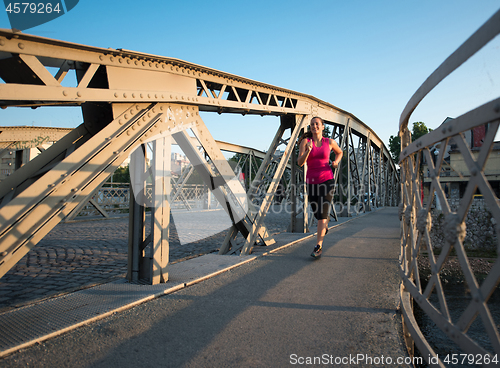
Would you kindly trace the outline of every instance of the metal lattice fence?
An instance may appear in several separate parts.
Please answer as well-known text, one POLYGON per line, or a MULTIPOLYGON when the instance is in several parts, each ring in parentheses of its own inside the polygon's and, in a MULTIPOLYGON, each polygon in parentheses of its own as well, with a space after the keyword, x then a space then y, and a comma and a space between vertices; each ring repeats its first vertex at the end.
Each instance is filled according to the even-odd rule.
POLYGON ((500 11, 494 16, 441 65, 424 83, 410 101, 401 117, 400 132, 402 151, 400 156, 402 201, 400 205, 401 235, 400 271, 402 279, 401 296, 406 338, 410 349, 415 345, 429 366, 443 367, 448 366, 497 365, 500 358, 500 289, 500 262, 497 257, 500 250, 500 205, 499 200, 500 144, 493 141, 500 125, 500 99, 489 102, 457 118, 447 120, 438 128, 412 143, 408 126, 409 117, 417 105, 432 88, 500 32, 500 11))

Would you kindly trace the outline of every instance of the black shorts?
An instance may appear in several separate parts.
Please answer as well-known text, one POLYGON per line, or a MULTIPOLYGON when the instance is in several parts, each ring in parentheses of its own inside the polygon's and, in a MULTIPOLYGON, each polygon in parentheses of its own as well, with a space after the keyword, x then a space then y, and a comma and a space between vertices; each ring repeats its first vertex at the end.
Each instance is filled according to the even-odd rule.
POLYGON ((333 198, 334 192, 334 180, 332 179, 318 184, 307 184, 308 198, 312 211, 314 215, 317 220, 324 219, 328 219, 330 212, 330 206, 333 198))

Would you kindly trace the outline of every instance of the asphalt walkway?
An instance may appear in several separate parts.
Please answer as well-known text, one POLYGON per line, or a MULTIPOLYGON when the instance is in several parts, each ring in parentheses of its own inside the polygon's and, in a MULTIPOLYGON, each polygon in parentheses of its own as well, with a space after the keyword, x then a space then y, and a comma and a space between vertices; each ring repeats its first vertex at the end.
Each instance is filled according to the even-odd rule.
MULTIPOLYGON (((249 258, 207 255, 173 265, 178 267, 178 288, 163 296, 124 310, 8 355, 0 361, 1 367, 135 367, 150 366, 173 367, 276 367, 299 366, 406 366, 403 358, 409 359, 402 340, 398 302, 399 281, 397 263, 399 252, 399 224, 397 208, 384 208, 344 223, 331 229, 325 240, 322 259, 314 260, 309 255, 315 244, 315 237, 311 236, 301 241, 286 239, 280 249, 267 253, 259 249, 249 258), (191 264, 189 272, 197 272, 206 267, 208 279, 200 277, 192 284, 181 280, 181 273, 191 264), (210 270, 213 262, 219 263, 219 271, 210 270)), ((94 293, 102 298, 113 297, 97 289, 94 293)), ((292 235, 282 234, 283 239, 292 235)))

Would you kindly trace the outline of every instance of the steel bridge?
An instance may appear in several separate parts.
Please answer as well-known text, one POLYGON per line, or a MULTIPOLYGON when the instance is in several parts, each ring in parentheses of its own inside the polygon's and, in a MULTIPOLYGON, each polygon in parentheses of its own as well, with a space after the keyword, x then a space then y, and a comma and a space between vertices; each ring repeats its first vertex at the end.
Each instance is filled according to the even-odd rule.
MULTIPOLYGON (((488 365, 500 354, 499 311, 494 303, 500 281, 500 262, 496 256, 488 273, 480 278, 471 265, 473 250, 467 239, 467 225, 475 214, 476 194, 480 191, 482 210, 488 213, 496 255, 500 251, 500 208, 497 188, 492 187, 498 167, 490 153, 496 149, 494 139, 500 123, 500 99, 496 99, 444 124, 413 143, 407 126, 411 115, 422 99, 443 79, 500 33, 499 11, 429 77, 408 103, 400 119, 401 157, 401 184, 395 166, 384 144, 371 129, 352 114, 314 97, 179 60, 117 49, 102 49, 0 30, 0 107, 81 106, 84 122, 56 142, 29 163, 21 153, 16 153, 15 172, 0 183, 0 278, 60 221, 76 214, 127 157, 131 157, 134 168, 131 178, 133 193, 130 197, 129 256, 128 277, 130 281, 143 280, 155 284, 168 281, 169 195, 176 195, 185 183, 185 176, 172 181, 170 176, 170 148, 173 141, 180 146, 192 165, 189 172, 197 171, 233 223, 219 253, 251 254, 254 244, 269 245, 275 241, 266 229, 265 218, 279 184, 285 185, 287 200, 291 204, 290 232, 308 232, 311 224, 304 188, 304 171, 296 166, 296 142, 314 115, 324 119, 344 152, 344 158, 335 175, 337 181, 335 203, 331 215, 333 219, 377 207, 399 205, 401 225, 401 301, 406 341, 412 355, 414 345, 430 366, 442 367, 453 361, 434 360, 442 351, 424 331, 423 322, 415 317, 413 307, 416 302, 435 330, 440 329, 461 354, 488 365), (242 153, 248 182, 242 184, 223 155, 224 143, 215 141, 199 112, 279 117, 276 133, 267 151, 259 153, 260 162, 255 161, 255 150, 234 145, 230 151, 242 153), (443 271, 447 262, 455 256, 467 287, 462 305, 450 307, 443 271), (445 190, 451 168, 464 184, 463 193, 455 197, 445 190), (487 133, 478 147, 466 139, 468 132, 476 130, 487 133), (146 235, 145 211, 151 209, 152 230, 146 235), (452 165, 452 155, 460 156, 461 167, 452 165), (69 86, 67 74, 76 75, 76 85, 69 86)), ((40 142, 25 133, 1 147, 15 152, 40 142)))
POLYGON ((290 172, 287 186, 293 210, 290 231, 308 231, 307 203, 302 193, 304 174, 297 168, 295 150, 297 139, 313 116, 321 116, 332 128, 332 136, 339 141, 346 158, 339 170, 337 194, 343 205, 341 216, 375 206, 398 205, 398 178, 395 166, 384 144, 372 130, 353 115, 314 97, 179 60, 120 49, 103 49, 0 30, 0 42, 0 103, 1 108, 57 106, 81 106, 84 122, 34 159, 22 166, 0 183, 0 277, 4 274, 59 222, 69 216, 91 197, 125 159, 130 156, 134 169, 130 177, 134 191, 130 205, 129 261, 128 276, 131 281, 145 279, 154 284, 168 281, 168 240, 170 207, 166 197, 172 190, 168 177, 170 161, 170 146, 173 138, 231 218, 232 226, 220 252, 236 251, 243 255, 250 254, 255 243, 267 245, 274 243, 263 221, 287 166, 290 172), (234 180, 234 173, 201 117, 200 112, 226 113, 280 117, 277 131, 247 191, 238 180, 234 180), (145 207, 151 207, 153 225, 150 234, 145 234, 145 207), (147 178, 151 178, 151 198, 146 197, 147 178), (72 86, 68 74, 76 74, 76 84, 72 86), (260 201, 245 200, 260 196, 260 201), (370 199, 360 206, 363 197, 370 199))

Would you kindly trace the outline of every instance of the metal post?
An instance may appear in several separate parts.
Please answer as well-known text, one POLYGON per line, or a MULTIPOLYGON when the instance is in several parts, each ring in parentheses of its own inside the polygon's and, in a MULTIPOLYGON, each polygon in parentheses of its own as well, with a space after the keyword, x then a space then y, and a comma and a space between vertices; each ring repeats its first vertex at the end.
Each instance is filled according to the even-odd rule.
POLYGON ((146 187, 144 183, 143 175, 145 171, 145 148, 142 144, 131 156, 130 167, 135 169, 131 173, 131 188, 129 218, 129 246, 128 269, 127 277, 130 282, 139 281, 140 268, 142 256, 141 246, 145 239, 144 227, 145 215, 145 208, 141 202, 145 200, 146 196, 146 187))

